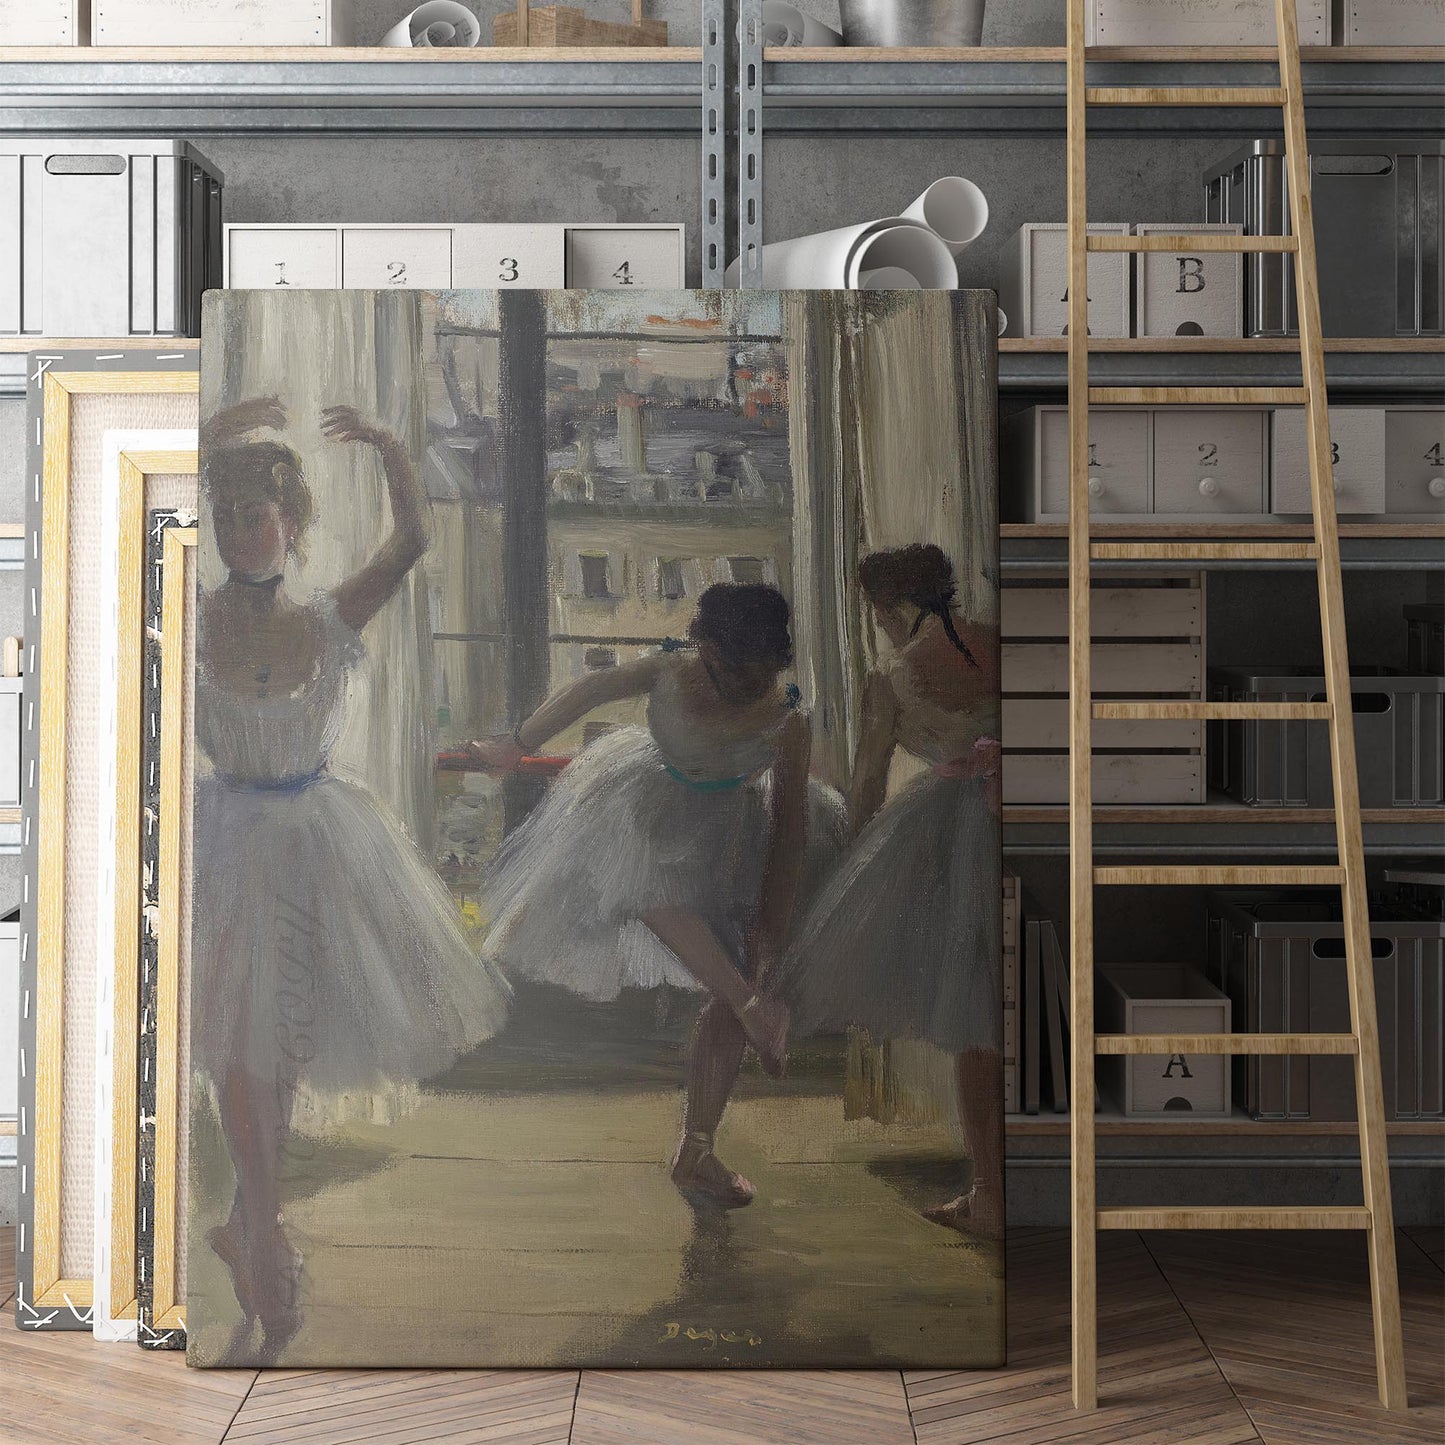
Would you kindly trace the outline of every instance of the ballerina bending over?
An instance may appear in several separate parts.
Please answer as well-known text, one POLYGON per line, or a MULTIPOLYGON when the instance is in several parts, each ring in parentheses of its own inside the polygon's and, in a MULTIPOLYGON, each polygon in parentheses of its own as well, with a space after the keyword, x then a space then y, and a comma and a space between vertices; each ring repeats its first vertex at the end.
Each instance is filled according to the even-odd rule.
POLYGON ((848 795, 850 853, 804 918, 775 986, 794 1009, 794 1029, 818 1033, 858 1025, 877 1038, 923 1039, 955 1055, 959 1111, 975 1177, 969 1194, 924 1212, 939 1223, 995 1238, 1003 1232, 1003 1125, 1001 1071, 1001 913, 999 895, 999 658, 997 630, 971 623, 955 610, 952 564, 937 546, 914 545, 865 557, 859 583, 892 650, 865 679, 860 732, 848 795), (885 803, 889 764, 899 747, 932 768, 885 803))
POLYGON ((647 697, 647 727, 618 728, 587 746, 557 779, 544 803, 506 841, 489 875, 487 955, 509 973, 557 984, 591 1000, 614 999, 623 987, 672 983, 708 991, 691 1044, 684 1128, 671 1171, 679 1189, 730 1205, 747 1204, 755 1192, 747 1180, 723 1166, 713 1151, 714 1136, 748 1043, 771 1075, 782 1073, 789 1010, 759 989, 786 937, 810 846, 840 831, 823 790, 809 782, 810 728, 781 676, 792 660, 788 605, 776 588, 719 583, 701 595, 686 650, 668 650, 588 676, 554 694, 510 736, 471 744, 472 752, 490 771, 506 770, 600 705, 629 697, 647 697))
POLYGON ((196 702, 196 739, 214 769, 197 783, 195 955, 197 998, 196 1069, 212 1079, 237 1186, 230 1216, 207 1240, 228 1267, 243 1317, 228 1354, 241 1357, 258 1318, 264 1335, 253 1362, 271 1363, 301 1325, 299 1286, 302 1259, 283 1228, 282 1187, 298 1094, 328 1118, 435 1074, 501 1026, 509 988, 467 945, 448 892, 394 819, 363 786, 331 775, 328 760, 345 721, 350 675, 365 653, 359 632, 396 593, 427 546, 425 500, 401 440, 344 406, 324 413, 323 432, 333 442, 371 447, 380 456, 391 504, 392 529, 366 565, 330 591, 295 599, 284 581, 315 510, 298 454, 279 440, 248 435, 287 424, 280 401, 269 397, 222 412, 205 427, 204 491, 227 580, 201 597, 196 702))

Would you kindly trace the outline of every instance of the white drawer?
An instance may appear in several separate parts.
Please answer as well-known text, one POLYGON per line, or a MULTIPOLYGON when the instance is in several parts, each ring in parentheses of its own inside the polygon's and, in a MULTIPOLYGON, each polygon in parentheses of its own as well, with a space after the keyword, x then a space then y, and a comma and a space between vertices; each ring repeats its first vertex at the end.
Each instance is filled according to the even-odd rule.
POLYGON ((452 240, 450 228, 374 227, 347 227, 342 230, 342 286, 349 289, 446 289, 452 285, 452 240))
MULTIPOLYGON (((1239 337, 1243 335, 1243 255, 1237 252, 1139 252, 1136 257, 1136 335, 1158 337, 1180 335, 1239 337)), ((1240 224, 1180 223, 1136 224, 1136 235, 1164 234, 1243 234, 1240 224)))
MULTIPOLYGON (((1385 411, 1381 408, 1331 406, 1329 411, 1336 509, 1343 514, 1378 514, 1385 510, 1384 460, 1385 456, 1385 411)), ((1277 514, 1310 514, 1312 510, 1304 410, 1283 409, 1274 411, 1271 423, 1271 511, 1277 514)))
POLYGON ((477 225, 455 226, 452 239, 452 284, 459 288, 504 289, 560 289, 566 285, 564 254, 564 226, 549 224, 525 225, 477 225))
POLYGON ((566 236, 566 285, 572 289, 653 288, 674 289, 684 286, 683 230, 676 226, 568 226, 566 236))
MULTIPOLYGON (((1022 227, 1000 253, 999 303, 1008 318, 1011 336, 1060 336, 1068 333, 1068 249, 1067 226, 1055 223, 1031 223, 1022 227)), ((1087 257, 1089 333, 1094 336, 1126 337, 1130 334, 1131 314, 1128 253, 1094 253, 1087 257)), ((1129 226, 1123 223, 1090 223, 1088 234, 1129 234, 1129 226)))
POLYGON ((1392 513, 1437 513, 1445 511, 1445 409, 1392 407, 1385 412, 1385 457, 1386 511, 1392 513))
MULTIPOLYGON (((1145 515, 1148 510, 1149 482, 1149 412, 1142 410, 1094 410, 1090 413, 1090 515, 1145 515)), ((1067 409, 1040 407, 1037 458, 1037 515, 1067 516, 1069 461, 1067 409)))
POLYGON ((1183 407, 1154 410, 1153 419, 1153 509, 1156 514, 1193 514, 1200 515, 1261 513, 1264 505, 1265 444, 1265 411, 1183 407))
POLYGON ((233 289, 332 289, 340 285, 340 239, 337 227, 302 228, 258 226, 254 228, 234 226, 227 230, 226 286, 233 289))

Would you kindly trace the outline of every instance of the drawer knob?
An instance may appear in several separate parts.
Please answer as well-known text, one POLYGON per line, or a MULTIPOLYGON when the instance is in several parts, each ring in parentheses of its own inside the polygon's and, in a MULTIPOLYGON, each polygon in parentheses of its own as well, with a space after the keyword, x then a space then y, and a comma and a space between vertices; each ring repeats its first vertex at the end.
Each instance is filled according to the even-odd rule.
POLYGON ((1219 485, 1216 479, 1212 477, 1200 478, 1198 489, 1201 496, 1208 497, 1215 497, 1219 491, 1219 485))
POLYGON ((1431 497, 1438 499, 1445 498, 1445 476, 1435 476, 1430 479, 1427 485, 1427 489, 1431 497))
POLYGON ((1105 484, 1100 476, 1090 474, 1088 481, 1088 489, 1090 497, 1098 497, 1103 495, 1105 491, 1105 484))

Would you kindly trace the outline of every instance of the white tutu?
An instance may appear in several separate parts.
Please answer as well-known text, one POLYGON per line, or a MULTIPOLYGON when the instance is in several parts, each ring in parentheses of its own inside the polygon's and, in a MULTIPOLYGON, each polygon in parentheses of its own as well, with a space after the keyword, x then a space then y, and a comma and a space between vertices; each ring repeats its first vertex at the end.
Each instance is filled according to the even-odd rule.
POLYGON ((470 947, 459 927, 455 905, 442 882, 371 795, 347 781, 324 774, 289 787, 237 787, 212 776, 198 784, 196 815, 197 886, 195 896, 195 1039, 198 1063, 213 1076, 235 1064, 262 1080, 294 1076, 309 1095, 340 1096, 414 1083, 446 1069, 458 1055, 495 1033, 505 1017, 510 988, 470 947))
POLYGON ((792 1006, 795 1037, 862 1026, 876 1039, 909 1038, 927 1041, 952 1054, 973 1047, 998 1049, 1001 1042, 1001 932, 999 825, 985 798, 983 781, 940 777, 931 773, 916 779, 871 819, 796 931, 794 943, 778 972, 775 989, 792 1006))
MULTIPOLYGON (((611 1000, 625 987, 697 986, 692 976, 638 919, 651 908, 687 908, 702 916, 740 964, 744 933, 758 906, 770 829, 767 777, 724 787, 691 786, 671 773, 648 730, 625 727, 592 743, 561 773, 536 811, 506 840, 489 874, 484 903, 491 922, 484 953, 510 974, 555 983, 591 1000, 611 1000)), ((844 823, 841 801, 833 790, 811 783, 806 890, 841 852, 844 823)))

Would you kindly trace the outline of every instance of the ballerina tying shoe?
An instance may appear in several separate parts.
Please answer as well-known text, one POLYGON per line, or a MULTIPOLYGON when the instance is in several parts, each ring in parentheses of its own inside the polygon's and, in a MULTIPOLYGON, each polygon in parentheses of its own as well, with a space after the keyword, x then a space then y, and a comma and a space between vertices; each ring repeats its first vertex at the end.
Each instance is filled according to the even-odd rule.
POLYGON ((588 745, 561 773, 545 800, 503 844, 483 892, 491 925, 485 955, 510 974, 556 984, 592 1001, 614 999, 622 988, 674 984, 708 991, 692 1040, 682 1134, 671 1175, 683 1194, 732 1207, 750 1203, 754 1186, 717 1160, 713 1138, 749 1043, 770 1075, 783 1072, 789 1010, 759 988, 784 944, 798 892, 841 846, 841 800, 809 777, 809 719, 780 677, 792 661, 788 603, 775 588, 758 584, 717 584, 703 592, 690 628, 690 648, 675 647, 591 675, 555 693, 510 736, 470 744, 473 755, 489 771, 505 771, 598 706, 627 697, 647 697, 647 727, 617 728, 588 745))

